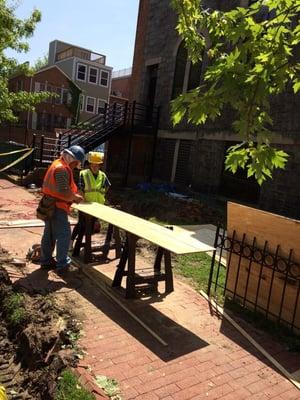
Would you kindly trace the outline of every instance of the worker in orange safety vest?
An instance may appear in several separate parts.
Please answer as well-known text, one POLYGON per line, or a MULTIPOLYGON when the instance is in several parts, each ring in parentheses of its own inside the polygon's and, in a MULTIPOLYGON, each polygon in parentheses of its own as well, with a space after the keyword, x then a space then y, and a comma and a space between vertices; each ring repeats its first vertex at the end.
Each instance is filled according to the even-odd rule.
POLYGON ((41 255, 40 262, 43 269, 55 269, 58 274, 66 272, 71 261, 68 256, 68 252, 71 236, 71 229, 68 220, 68 215, 70 211, 70 207, 73 202, 78 203, 84 199, 78 192, 73 176, 73 169, 80 166, 84 159, 85 155, 84 150, 79 146, 75 145, 62 151, 60 158, 54 161, 48 169, 44 178, 42 189, 44 203, 46 210, 45 227, 41 242, 41 255), (53 252, 56 244, 56 262, 53 257, 53 252))

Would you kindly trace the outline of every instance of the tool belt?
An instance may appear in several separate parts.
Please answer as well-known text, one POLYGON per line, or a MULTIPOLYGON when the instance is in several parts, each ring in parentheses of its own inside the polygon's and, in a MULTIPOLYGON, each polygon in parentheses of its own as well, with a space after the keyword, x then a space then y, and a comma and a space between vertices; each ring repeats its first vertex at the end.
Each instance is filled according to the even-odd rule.
POLYGON ((55 211, 56 199, 47 195, 42 195, 44 196, 40 199, 36 212, 37 218, 46 221, 50 220, 53 216, 55 211))

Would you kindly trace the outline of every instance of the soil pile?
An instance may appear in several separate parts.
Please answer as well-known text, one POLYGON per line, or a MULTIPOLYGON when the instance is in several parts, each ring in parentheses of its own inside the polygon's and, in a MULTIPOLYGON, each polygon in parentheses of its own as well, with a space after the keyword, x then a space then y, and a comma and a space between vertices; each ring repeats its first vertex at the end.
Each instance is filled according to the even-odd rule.
POLYGON ((6 387, 9 398, 16 399, 53 400, 55 394, 57 379, 63 369, 68 366, 75 366, 77 358, 73 355, 71 338, 75 331, 79 333, 75 320, 64 312, 56 307, 51 297, 32 294, 26 292, 12 283, 5 269, 0 265, 0 383, 6 387))
POLYGON ((195 199, 176 199, 163 192, 151 191, 133 190, 129 189, 125 190, 115 190, 108 191, 108 198, 109 204, 119 208, 124 211, 137 216, 147 219, 155 219, 159 221, 163 221, 170 224, 215 224, 222 223, 223 217, 220 213, 213 208, 195 199))

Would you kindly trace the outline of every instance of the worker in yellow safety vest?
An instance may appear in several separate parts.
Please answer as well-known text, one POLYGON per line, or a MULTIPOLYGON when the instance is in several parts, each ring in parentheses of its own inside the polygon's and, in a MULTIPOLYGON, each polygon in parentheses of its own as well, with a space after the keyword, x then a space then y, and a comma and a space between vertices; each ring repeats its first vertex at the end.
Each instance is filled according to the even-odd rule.
MULTIPOLYGON (((79 190, 83 196, 85 201, 90 202, 96 202, 101 204, 105 204, 105 195, 108 189, 111 185, 105 173, 101 169, 103 166, 104 157, 102 153, 98 152, 89 152, 87 158, 88 164, 88 168, 82 170, 80 173, 78 186, 79 190)), ((79 219, 77 224, 74 228, 72 235, 71 242, 71 248, 74 241, 79 233, 85 231, 85 217, 83 213, 79 212, 79 219)), ((93 218, 92 224, 95 225, 97 219, 93 218)))
POLYGON ((5 389, 3 386, 0 386, 0 400, 8 400, 5 389))

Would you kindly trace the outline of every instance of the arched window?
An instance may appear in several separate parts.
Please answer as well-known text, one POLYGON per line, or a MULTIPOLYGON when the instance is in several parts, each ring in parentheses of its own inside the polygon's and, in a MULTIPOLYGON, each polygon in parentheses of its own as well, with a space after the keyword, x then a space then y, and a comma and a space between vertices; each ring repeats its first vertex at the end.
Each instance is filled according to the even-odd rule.
POLYGON ((179 95, 195 88, 199 85, 200 81, 202 66, 202 61, 194 64, 188 59, 188 53, 184 45, 184 42, 181 42, 177 52, 175 68, 173 84, 172 95, 172 99, 176 98, 179 95))
POLYGON ((177 52, 175 70, 174 77, 172 94, 172 98, 175 98, 183 92, 183 87, 186 69, 187 59, 188 54, 183 42, 181 42, 177 52))
POLYGON ((194 64, 190 62, 189 75, 189 77, 187 87, 187 91, 191 90, 199 86, 201 74, 202 66, 202 62, 198 62, 195 64, 194 64))

